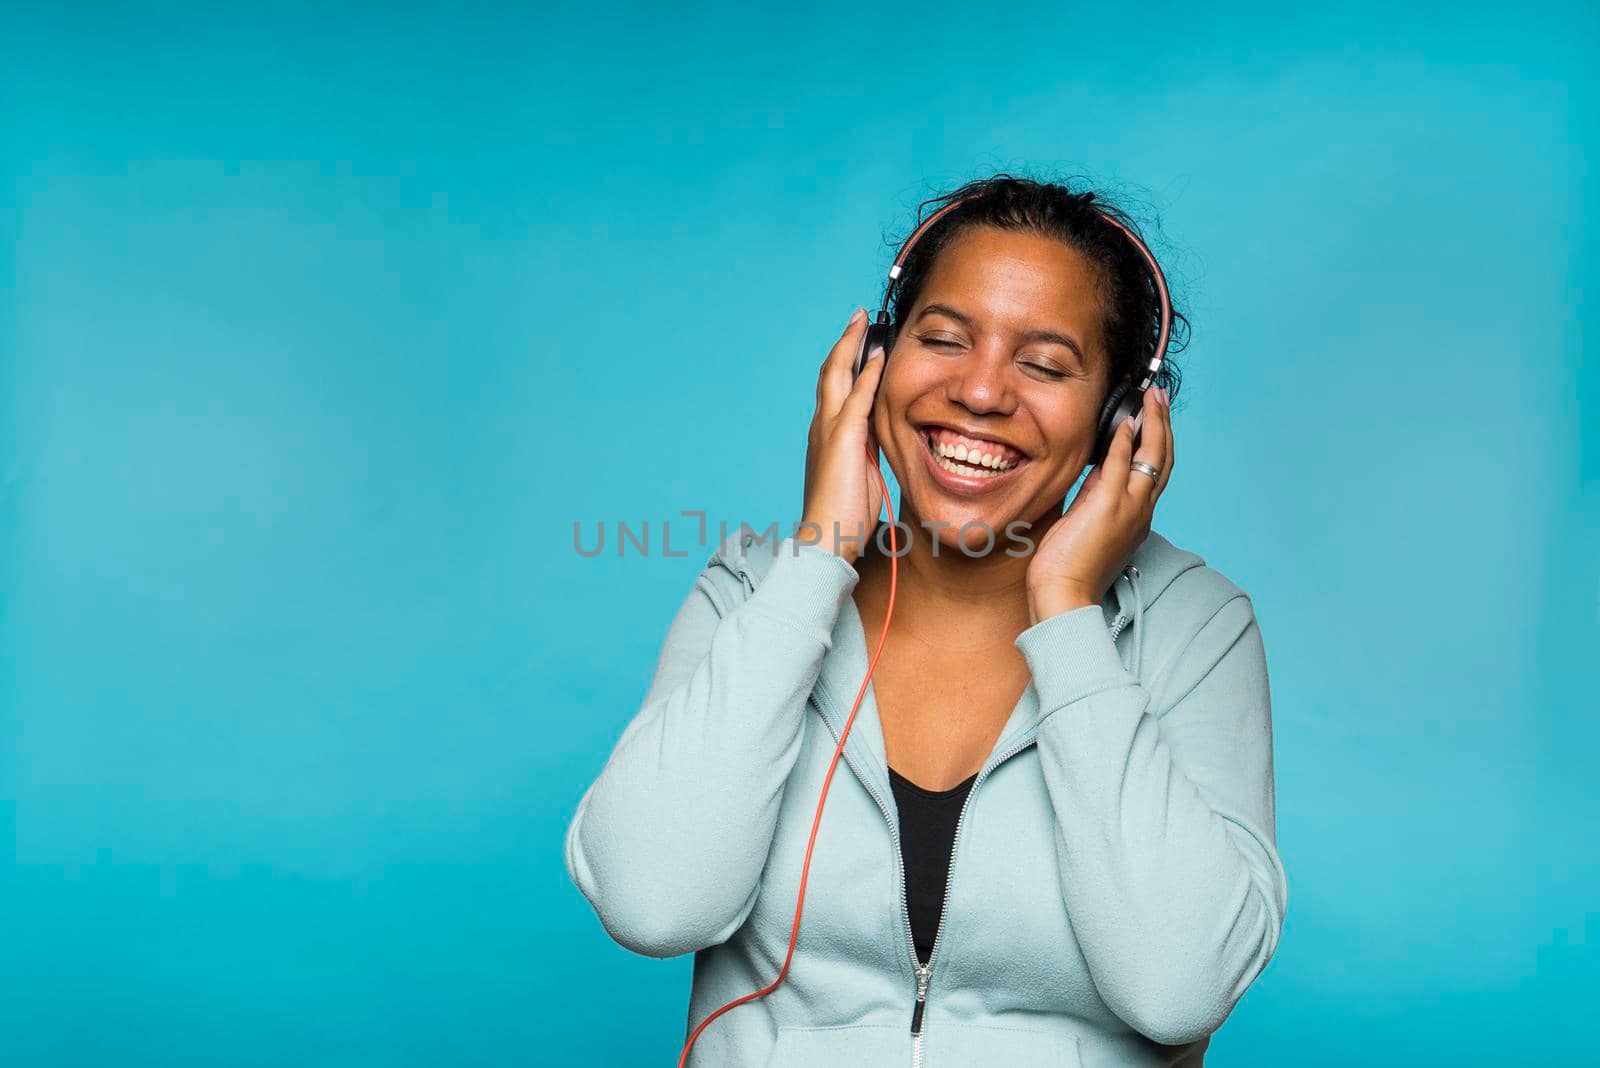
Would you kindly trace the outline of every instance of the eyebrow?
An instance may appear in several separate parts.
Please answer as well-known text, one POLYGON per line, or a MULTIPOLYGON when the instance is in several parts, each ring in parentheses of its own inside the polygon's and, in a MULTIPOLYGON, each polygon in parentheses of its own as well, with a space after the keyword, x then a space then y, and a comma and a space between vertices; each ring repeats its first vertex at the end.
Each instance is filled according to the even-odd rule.
MULTIPOLYGON (((1074 352, 1081 365, 1087 366, 1087 360, 1081 347, 1076 340, 1069 336, 1056 331, 1040 329, 1034 329, 1022 335, 1023 341, 1045 341, 1062 345, 1074 352)), ((956 320, 969 328, 974 328, 974 323, 970 317, 949 305, 934 303, 926 306, 917 318, 919 319, 930 314, 941 314, 956 320)))

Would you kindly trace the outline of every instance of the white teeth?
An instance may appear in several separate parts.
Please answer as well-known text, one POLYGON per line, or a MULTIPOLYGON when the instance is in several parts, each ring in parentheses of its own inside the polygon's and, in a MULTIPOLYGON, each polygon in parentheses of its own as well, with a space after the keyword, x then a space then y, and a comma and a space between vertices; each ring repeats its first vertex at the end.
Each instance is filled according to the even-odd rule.
POLYGON ((939 457, 935 460, 941 467, 952 473, 968 477, 990 478, 997 477, 998 473, 992 470, 974 469, 970 467, 959 467, 954 463, 943 457, 939 457))
MULTIPOLYGON (((1011 469, 1015 464, 998 454, 983 452, 976 448, 969 449, 965 444, 950 445, 942 442, 933 442, 933 451, 937 457, 965 463, 971 468, 988 469, 997 473, 1011 469)), ((957 473, 973 473, 969 470, 957 473)))

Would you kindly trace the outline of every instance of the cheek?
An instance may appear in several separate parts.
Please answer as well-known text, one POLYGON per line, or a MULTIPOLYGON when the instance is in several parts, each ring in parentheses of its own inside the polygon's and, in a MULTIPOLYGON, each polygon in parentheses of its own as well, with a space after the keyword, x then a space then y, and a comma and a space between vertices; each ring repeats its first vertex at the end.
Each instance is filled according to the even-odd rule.
POLYGON ((1043 424, 1052 428, 1051 437, 1057 446, 1070 447, 1079 445, 1094 435, 1099 418, 1101 395, 1094 388, 1086 387, 1058 393, 1051 397, 1048 404, 1042 404, 1034 410, 1040 412, 1043 424))
POLYGON ((942 393, 947 386, 938 366, 931 366, 926 359, 918 359, 916 353, 903 353, 891 358, 885 367, 877 391, 878 403, 887 405, 902 413, 914 400, 930 392, 942 393))
POLYGON ((919 387, 903 366, 898 369, 895 361, 891 359, 885 367, 876 390, 873 407, 875 418, 890 420, 903 419, 908 405, 919 387))

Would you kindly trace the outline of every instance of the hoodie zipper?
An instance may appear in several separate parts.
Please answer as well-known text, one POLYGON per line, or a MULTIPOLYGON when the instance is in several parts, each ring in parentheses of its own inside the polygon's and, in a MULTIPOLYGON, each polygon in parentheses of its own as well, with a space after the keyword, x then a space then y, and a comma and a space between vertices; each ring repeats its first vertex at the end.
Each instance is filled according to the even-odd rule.
POLYGON ((1032 743, 1036 733, 1030 731, 1009 749, 994 758, 981 769, 963 803, 952 839, 951 852, 943 901, 927 965, 920 968, 916 1008, 912 1019, 913 1047, 913 1068, 922 1068, 923 1018, 927 992, 949 909, 949 895, 953 880, 958 846, 967 811, 979 788, 990 772, 1032 743))
MULTIPOLYGON (((942 906, 927 964, 922 966, 915 956, 914 939, 912 951, 917 977, 916 1002, 911 1023, 913 1038, 913 1068, 923 1068, 924 1016, 928 989, 950 904, 950 895, 961 833, 969 806, 982 783, 992 771, 1033 742, 1036 732, 1030 731, 1008 749, 985 764, 970 788, 960 811, 953 836, 942 906)), ((1129 618, 1119 613, 1111 633, 1113 643, 1129 618)), ((907 926, 909 932, 909 916, 902 891, 902 907, 907 917, 907 926)), ((899 856, 898 838, 896 834, 896 851, 899 856)), ((902 858, 902 884, 905 878, 902 858)))
MULTIPOLYGON (((892 813, 878 791, 845 750, 842 754, 843 759, 877 804, 890 830, 893 847, 900 875, 900 911, 913 970, 917 978, 916 989, 916 1006, 913 1017, 913 1034, 919 1030, 929 975, 931 971, 932 955, 930 950, 929 966, 923 966, 917 956, 914 934, 911 926, 905 890, 906 875, 898 828, 892 813)), ((839 737, 828 717, 824 714, 822 718, 837 746, 839 737)), ((920 1036, 914 1052, 914 1064, 920 1066, 920 1036)))

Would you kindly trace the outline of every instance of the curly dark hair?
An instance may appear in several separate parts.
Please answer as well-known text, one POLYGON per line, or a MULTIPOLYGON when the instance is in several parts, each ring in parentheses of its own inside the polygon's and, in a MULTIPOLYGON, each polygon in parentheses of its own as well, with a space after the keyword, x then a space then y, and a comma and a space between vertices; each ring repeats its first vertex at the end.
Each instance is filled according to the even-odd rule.
MULTIPOLYGON (((1153 356, 1160 330, 1160 296, 1143 256, 1105 216, 1113 217, 1145 241, 1144 235, 1128 214, 1093 191, 1074 192, 1069 185, 998 173, 922 202, 912 233, 933 213, 955 201, 972 198, 947 212, 921 236, 908 255, 891 302, 890 321, 898 326, 914 308, 938 254, 964 231, 981 225, 1057 238, 1098 266, 1104 298, 1102 327, 1109 359, 1107 394, 1119 383, 1137 374, 1153 356)), ((1187 345, 1189 323, 1174 301, 1166 359, 1151 386, 1165 388, 1175 402, 1182 376, 1172 357, 1187 345)))

